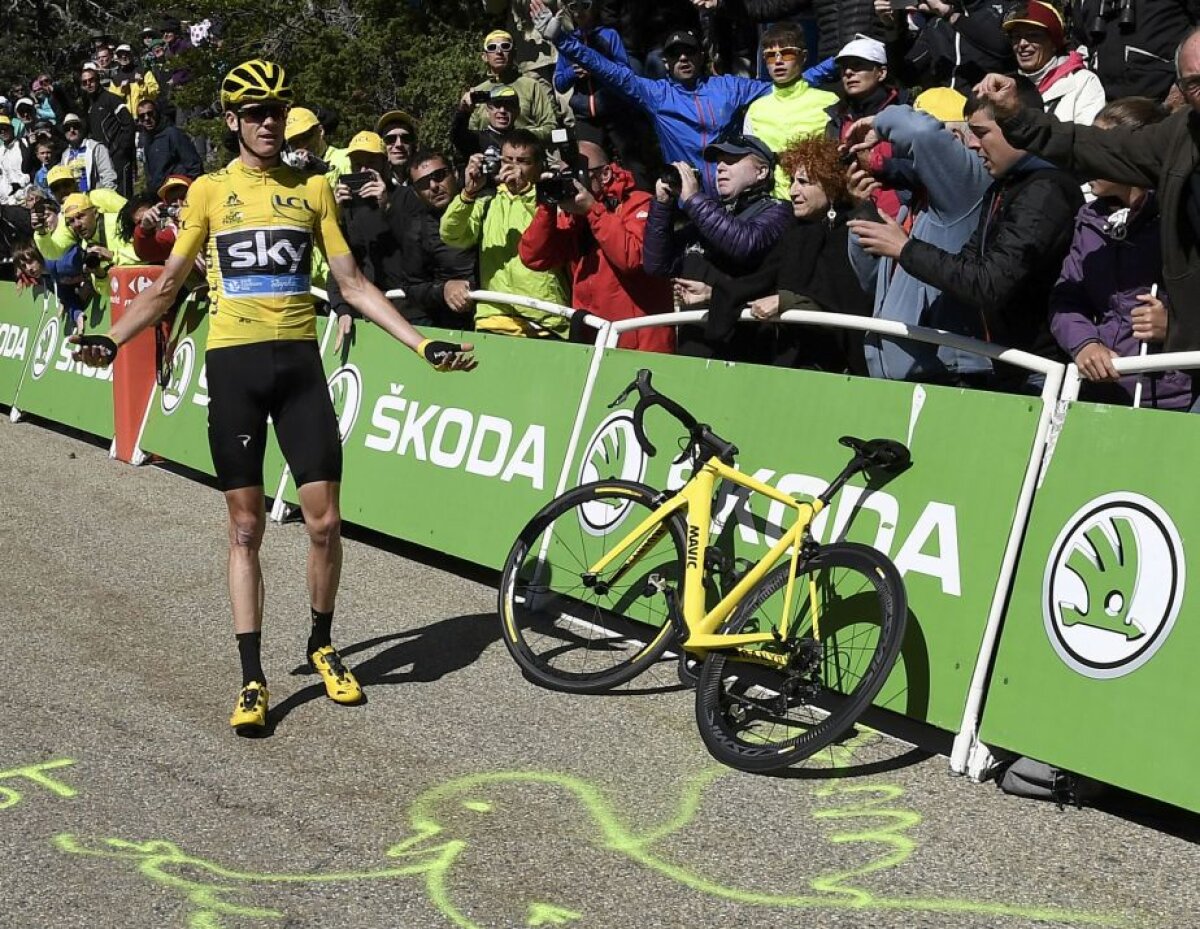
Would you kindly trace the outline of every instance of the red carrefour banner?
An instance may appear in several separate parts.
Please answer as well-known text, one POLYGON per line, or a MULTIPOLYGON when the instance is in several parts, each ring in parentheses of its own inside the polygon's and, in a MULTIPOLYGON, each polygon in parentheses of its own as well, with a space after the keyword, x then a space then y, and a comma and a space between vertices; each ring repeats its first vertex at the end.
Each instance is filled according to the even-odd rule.
MULTIPOLYGON (((121 347, 114 365, 113 390, 115 437, 113 455, 120 460, 130 463, 136 447, 141 424, 154 388, 157 365, 155 334, 153 327, 144 331, 121 347)), ((130 302, 139 294, 155 282, 163 270, 160 266, 113 267, 109 273, 110 303, 113 323, 120 320, 130 302)))

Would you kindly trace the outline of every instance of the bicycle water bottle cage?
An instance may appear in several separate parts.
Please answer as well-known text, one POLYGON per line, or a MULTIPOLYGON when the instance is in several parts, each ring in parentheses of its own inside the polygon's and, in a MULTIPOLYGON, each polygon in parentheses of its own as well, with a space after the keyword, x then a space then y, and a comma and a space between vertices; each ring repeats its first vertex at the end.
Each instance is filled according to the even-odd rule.
POLYGON ((844 436, 839 439, 839 443, 853 450, 857 458, 861 460, 862 470, 872 470, 876 469, 893 474, 903 471, 911 464, 911 455, 909 449, 903 444, 895 440, 885 439, 864 440, 851 436, 844 436))

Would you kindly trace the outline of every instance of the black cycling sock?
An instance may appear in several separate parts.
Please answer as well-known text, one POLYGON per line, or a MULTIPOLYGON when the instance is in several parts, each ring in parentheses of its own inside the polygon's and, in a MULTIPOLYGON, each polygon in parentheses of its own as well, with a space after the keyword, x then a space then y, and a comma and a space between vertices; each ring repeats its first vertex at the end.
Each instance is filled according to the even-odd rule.
POLYGON ((243 675, 243 687, 254 681, 257 681, 265 685, 266 681, 261 662, 261 632, 255 632, 236 634, 243 675))
POLYGON ((331 645, 331 626, 333 618, 333 611, 321 612, 312 607, 312 625, 308 643, 308 655, 323 647, 331 645))

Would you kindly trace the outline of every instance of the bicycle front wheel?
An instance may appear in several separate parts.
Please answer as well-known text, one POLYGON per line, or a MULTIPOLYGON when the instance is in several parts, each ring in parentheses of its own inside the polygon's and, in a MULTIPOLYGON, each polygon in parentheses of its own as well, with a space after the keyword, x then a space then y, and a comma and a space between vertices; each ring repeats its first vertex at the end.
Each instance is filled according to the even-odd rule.
MULTIPOLYGON (((696 716, 702 739, 715 758, 732 767, 751 772, 768 771, 796 764, 841 740, 880 691, 898 657, 907 616, 907 602, 903 583, 893 563, 875 549, 855 543, 837 543, 819 548, 814 556, 798 564, 786 636, 763 644, 708 652, 696 691, 696 716)), ((775 569, 754 587, 719 632, 730 634, 766 632, 779 628, 790 564, 775 569)))
POLYGON ((591 573, 598 561, 657 508, 655 490, 630 481, 611 480, 582 485, 551 501, 523 530, 508 557, 501 579, 499 605, 503 639, 510 653, 529 678, 548 688, 580 693, 599 693, 631 680, 659 660, 672 638, 671 605, 682 584, 686 532, 678 514, 652 526, 629 546, 602 572, 591 573))

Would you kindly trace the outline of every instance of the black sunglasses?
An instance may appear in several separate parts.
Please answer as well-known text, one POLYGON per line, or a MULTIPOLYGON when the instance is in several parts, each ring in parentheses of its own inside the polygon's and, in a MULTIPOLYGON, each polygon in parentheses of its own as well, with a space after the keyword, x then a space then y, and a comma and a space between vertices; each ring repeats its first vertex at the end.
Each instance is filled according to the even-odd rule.
POLYGON ((411 143, 413 137, 411 133, 405 132, 392 132, 384 136, 384 140, 388 145, 405 144, 411 143))
POLYGON ((447 167, 443 167, 421 177, 412 182, 413 186, 416 190, 427 190, 433 183, 440 183, 446 179, 450 174, 450 169, 447 167))

